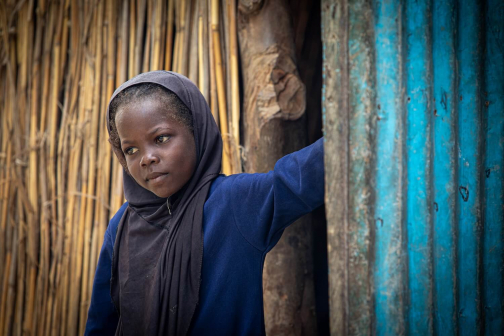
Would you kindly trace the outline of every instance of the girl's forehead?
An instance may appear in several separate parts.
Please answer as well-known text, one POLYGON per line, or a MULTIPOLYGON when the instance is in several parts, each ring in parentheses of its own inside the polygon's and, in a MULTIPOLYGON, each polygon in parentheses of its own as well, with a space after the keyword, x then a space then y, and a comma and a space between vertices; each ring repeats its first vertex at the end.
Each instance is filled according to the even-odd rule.
POLYGON ((136 102, 128 104, 119 108, 115 118, 117 122, 119 122, 127 120, 131 121, 156 120, 164 120, 171 119, 176 120, 176 110, 160 103, 161 102, 152 101, 150 102, 136 102))
POLYGON ((116 126, 120 133, 126 133, 140 129, 144 130, 154 128, 158 125, 162 124, 166 127, 168 125, 170 129, 175 130, 182 128, 187 128, 192 134, 192 128, 190 124, 178 110, 176 106, 168 106, 162 102, 157 100, 153 100, 148 102, 135 102, 124 106, 118 110, 115 119, 116 126))

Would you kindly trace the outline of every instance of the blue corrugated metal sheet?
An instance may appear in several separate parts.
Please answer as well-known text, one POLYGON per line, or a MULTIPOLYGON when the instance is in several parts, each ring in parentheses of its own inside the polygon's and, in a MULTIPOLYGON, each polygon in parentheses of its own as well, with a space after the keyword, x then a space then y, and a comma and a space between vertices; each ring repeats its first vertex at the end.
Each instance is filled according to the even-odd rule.
POLYGON ((404 128, 403 115, 403 96, 401 51, 401 9, 399 0, 374 1, 375 31, 376 79, 376 144, 374 149, 376 153, 376 184, 375 193, 376 197, 375 216, 377 220, 375 248, 375 260, 374 275, 375 295, 376 335, 395 335, 402 334, 404 330, 403 316, 404 312, 404 304, 403 287, 404 281, 402 245, 403 197, 403 181, 402 177, 404 156, 403 149, 404 128))
POLYGON ((488 0, 485 8, 484 33, 485 52, 483 56, 484 77, 483 100, 483 150, 482 167, 484 174, 482 213, 481 219, 483 227, 482 294, 482 311, 485 335, 500 335, 504 333, 503 319, 504 301, 503 270, 504 248, 504 195, 504 159, 504 35, 504 2, 500 0, 488 0))
POLYGON ((322 34, 324 45, 323 105, 326 155, 329 262, 331 306, 331 330, 333 334, 422 335, 503 335, 504 299, 504 2, 500 0, 354 0, 322 0, 322 34), (335 164, 334 156, 346 164, 335 164), (342 197, 331 197, 343 189, 342 197))
POLYGON ((419 1, 407 0, 404 14, 407 19, 404 26, 405 60, 405 79, 406 104, 405 108, 406 136, 407 169, 406 218, 404 219, 406 223, 408 267, 409 306, 407 312, 408 327, 411 335, 427 335, 431 333, 432 327, 432 285, 430 277, 432 273, 432 187, 432 173, 430 155, 432 148, 431 130, 432 116, 431 110, 432 104, 432 54, 430 22, 431 1, 419 1))

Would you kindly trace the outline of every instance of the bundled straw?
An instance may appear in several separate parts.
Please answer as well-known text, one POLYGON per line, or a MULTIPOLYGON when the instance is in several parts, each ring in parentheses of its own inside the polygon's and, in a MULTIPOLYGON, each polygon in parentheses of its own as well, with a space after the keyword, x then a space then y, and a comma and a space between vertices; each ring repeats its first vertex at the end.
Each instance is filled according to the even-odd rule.
POLYGON ((159 69, 174 70, 187 76, 197 84, 206 98, 224 137, 223 174, 241 173, 239 126, 240 107, 239 96, 235 1, 228 0, 0 0, 0 287, 0 335, 76 335, 84 331, 97 261, 108 220, 123 203, 122 168, 111 155, 105 123, 106 105, 115 87, 140 72, 159 69))

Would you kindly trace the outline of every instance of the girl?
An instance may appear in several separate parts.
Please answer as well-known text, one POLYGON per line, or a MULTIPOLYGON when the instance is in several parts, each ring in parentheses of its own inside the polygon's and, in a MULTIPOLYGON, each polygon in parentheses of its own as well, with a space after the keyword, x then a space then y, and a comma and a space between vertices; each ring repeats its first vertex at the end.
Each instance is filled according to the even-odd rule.
POLYGON ((174 72, 156 71, 139 75, 120 86, 113 95, 109 104, 107 122, 112 148, 124 168, 124 190, 127 201, 111 220, 106 232, 96 272, 86 328, 86 335, 264 335, 262 272, 265 255, 278 241, 284 229, 298 218, 322 205, 324 196, 323 140, 278 161, 274 170, 264 174, 219 175, 222 152, 221 136, 207 104, 199 90, 190 80, 174 72))

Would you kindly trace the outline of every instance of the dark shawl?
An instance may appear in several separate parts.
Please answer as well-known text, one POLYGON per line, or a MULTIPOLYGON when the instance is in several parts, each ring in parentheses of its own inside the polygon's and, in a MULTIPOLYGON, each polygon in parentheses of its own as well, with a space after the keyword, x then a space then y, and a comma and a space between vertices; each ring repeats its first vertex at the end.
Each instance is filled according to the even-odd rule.
MULTIPOLYGON (((111 296, 120 316, 116 335, 187 335, 198 302, 201 278, 203 251, 203 235, 202 231, 203 209, 212 180, 219 175, 221 166, 222 142, 220 134, 206 101, 196 86, 187 78, 176 73, 164 71, 155 71, 141 74, 121 85, 114 93, 110 101, 120 92, 128 87, 142 83, 155 83, 175 93, 192 113, 197 157, 197 165, 193 176, 183 189, 169 199, 160 198, 137 184, 131 176, 124 172, 124 192, 129 205, 122 218, 118 228, 112 263, 111 296)), ((107 124, 110 133, 109 117, 107 112, 107 124)), ((123 155, 117 151, 115 155, 123 155)))

